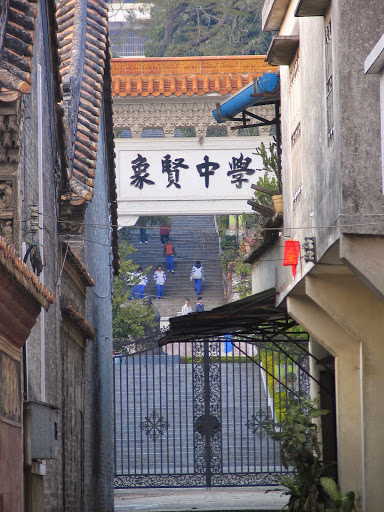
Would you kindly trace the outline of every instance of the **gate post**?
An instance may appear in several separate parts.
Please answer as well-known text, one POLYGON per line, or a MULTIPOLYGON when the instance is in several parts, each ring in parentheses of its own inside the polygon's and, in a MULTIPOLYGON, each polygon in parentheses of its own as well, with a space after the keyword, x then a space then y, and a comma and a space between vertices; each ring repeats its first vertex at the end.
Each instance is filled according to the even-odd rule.
POLYGON ((194 393, 195 462, 195 470, 199 473, 205 473, 206 479, 206 486, 211 488, 212 480, 212 472, 220 472, 222 463, 221 458, 221 394, 220 361, 211 361, 211 356, 220 358, 220 346, 219 342, 195 342, 193 350, 195 357, 202 359, 202 363, 194 363, 193 373, 194 393))

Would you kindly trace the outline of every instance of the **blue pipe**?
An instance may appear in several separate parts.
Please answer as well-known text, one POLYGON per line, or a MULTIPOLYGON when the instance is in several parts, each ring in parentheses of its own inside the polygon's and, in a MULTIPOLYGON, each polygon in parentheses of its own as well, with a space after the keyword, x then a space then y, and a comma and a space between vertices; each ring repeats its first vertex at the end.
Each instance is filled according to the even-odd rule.
MULTIPOLYGON (((271 96, 270 95, 276 91, 276 98, 272 98, 273 99, 279 99, 279 76, 275 73, 265 73, 256 81, 257 92, 257 96, 251 96, 255 93, 254 89, 253 82, 249 84, 225 101, 220 106, 220 112, 221 118, 230 118, 235 116, 249 107, 259 103, 264 103, 267 98, 271 100, 271 96)), ((225 122, 225 120, 219 120, 217 109, 213 109, 212 113, 216 121, 219 123, 225 122)))

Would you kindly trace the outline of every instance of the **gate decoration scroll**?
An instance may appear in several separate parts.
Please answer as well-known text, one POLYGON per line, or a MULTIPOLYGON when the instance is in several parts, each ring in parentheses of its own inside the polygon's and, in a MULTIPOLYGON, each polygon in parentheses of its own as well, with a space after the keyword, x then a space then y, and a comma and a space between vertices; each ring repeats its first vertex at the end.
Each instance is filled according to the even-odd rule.
POLYGON ((200 342, 194 342, 193 347, 193 354, 195 362, 193 366, 194 415, 195 463, 195 471, 206 475, 206 485, 210 488, 212 481, 212 473, 220 473, 222 468, 221 465, 221 381, 219 357, 220 357, 220 346, 219 342, 212 342, 208 343, 200 342))

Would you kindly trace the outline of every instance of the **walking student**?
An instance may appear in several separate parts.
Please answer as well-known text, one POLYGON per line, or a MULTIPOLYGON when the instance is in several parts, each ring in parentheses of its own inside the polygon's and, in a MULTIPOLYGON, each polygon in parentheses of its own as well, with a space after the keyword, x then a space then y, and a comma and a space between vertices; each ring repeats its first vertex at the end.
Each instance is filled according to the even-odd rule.
POLYGON ((162 270, 162 266, 158 265, 157 269, 155 272, 153 277, 155 281, 156 285, 156 299, 162 299, 164 292, 164 285, 166 281, 166 273, 162 270))
POLYGON ((182 308, 181 313, 183 315, 187 315, 193 311, 192 307, 190 303, 190 299, 188 298, 186 298, 185 301, 185 303, 182 308))
POLYGON ((160 235, 161 243, 164 245, 169 239, 170 232, 171 230, 171 226, 166 224, 162 224, 160 227, 160 235))
POLYGON ((205 310, 202 297, 200 295, 197 299, 197 303, 195 305, 195 312, 200 312, 205 311, 205 310))
POLYGON ((147 223, 147 218, 145 217, 139 217, 138 221, 137 222, 137 226, 139 227, 140 237, 139 244, 146 243, 144 244, 148 244, 147 233, 146 229, 147 223))
POLYGON ((196 261, 195 265, 192 268, 190 278, 191 281, 194 281, 194 285, 196 293, 199 297, 201 291, 202 283, 204 279, 204 271, 200 261, 196 261))
POLYGON ((143 271, 141 267, 138 267, 136 274, 135 272, 135 277, 140 277, 139 285, 138 283, 136 286, 136 291, 138 300, 139 299, 144 299, 145 287, 148 283, 148 279, 147 276, 143 274, 143 271))
POLYGON ((174 267, 174 256, 176 256, 176 253, 170 239, 168 239, 164 247, 164 255, 166 259, 166 263, 167 271, 168 273, 169 271, 173 273, 175 272, 174 267))

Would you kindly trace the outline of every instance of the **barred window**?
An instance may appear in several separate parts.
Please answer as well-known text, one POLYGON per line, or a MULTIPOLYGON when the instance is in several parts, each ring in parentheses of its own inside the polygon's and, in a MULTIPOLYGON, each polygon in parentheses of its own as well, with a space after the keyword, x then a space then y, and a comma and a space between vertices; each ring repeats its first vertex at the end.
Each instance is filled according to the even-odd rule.
POLYGON ((327 130, 328 146, 332 145, 334 138, 334 120, 333 97, 333 70, 332 47, 332 42, 331 21, 330 19, 325 28, 325 59, 326 81, 326 95, 327 117, 327 130))
POLYGON ((137 34, 124 29, 111 28, 110 30, 111 52, 113 57, 144 56, 144 50, 147 38, 140 36, 137 34))
POLYGON ((294 205, 300 198, 302 190, 302 152, 301 135, 302 131, 301 118, 301 85, 300 62, 300 54, 298 50, 290 68, 289 76, 290 80, 289 103, 290 101, 290 116, 291 146, 290 150, 291 158, 291 173, 292 195, 294 205))

